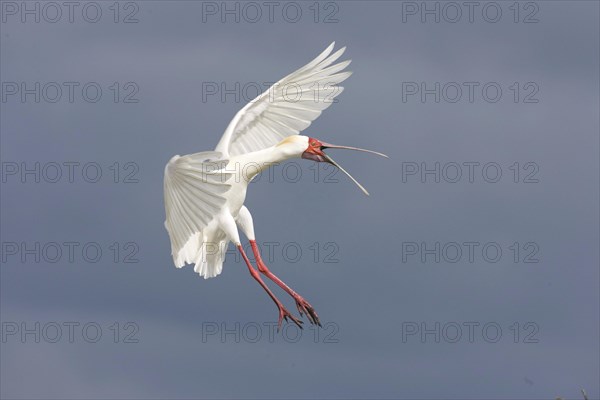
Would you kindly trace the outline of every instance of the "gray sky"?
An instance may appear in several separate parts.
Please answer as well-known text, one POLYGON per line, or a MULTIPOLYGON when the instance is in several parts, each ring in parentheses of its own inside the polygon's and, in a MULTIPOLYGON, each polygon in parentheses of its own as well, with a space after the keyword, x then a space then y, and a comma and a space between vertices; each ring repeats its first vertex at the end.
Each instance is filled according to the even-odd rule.
MULTIPOLYGON (((1 2, 1 134, 2 181, 1 202, 1 394, 3 398, 551 398, 580 398, 584 388, 591 399, 599 397, 599 216, 598 209, 599 9, 597 1, 479 2, 471 10, 461 2, 280 2, 276 4, 167 1, 77 3, 72 10, 39 4, 39 23, 35 22, 35 2, 1 2), (271 269, 315 306, 325 326, 319 332, 309 326, 300 335, 292 325, 279 334, 270 332, 277 310, 232 250, 219 278, 204 281, 189 266, 180 270, 173 268, 168 237, 163 225, 162 176, 165 163, 174 155, 213 149, 232 116, 261 88, 305 64, 334 40, 353 61, 343 95, 304 133, 329 142, 366 147, 388 153, 389 161, 359 153, 330 152, 372 193, 368 199, 342 175, 302 159, 278 166, 249 188, 246 204, 253 214, 257 236, 271 269)), ((275 292, 295 312, 292 300, 279 290, 275 292)))

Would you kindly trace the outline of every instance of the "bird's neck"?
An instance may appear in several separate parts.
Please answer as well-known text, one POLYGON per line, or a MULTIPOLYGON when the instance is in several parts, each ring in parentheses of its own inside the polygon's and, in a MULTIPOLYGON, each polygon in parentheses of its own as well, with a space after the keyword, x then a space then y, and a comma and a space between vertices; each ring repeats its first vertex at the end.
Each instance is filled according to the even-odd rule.
POLYGON ((236 170, 244 175, 244 178, 249 181, 261 172, 273 166, 292 158, 296 158, 296 155, 291 155, 279 146, 273 146, 268 148, 253 152, 240 155, 232 158, 230 162, 234 163, 236 170))

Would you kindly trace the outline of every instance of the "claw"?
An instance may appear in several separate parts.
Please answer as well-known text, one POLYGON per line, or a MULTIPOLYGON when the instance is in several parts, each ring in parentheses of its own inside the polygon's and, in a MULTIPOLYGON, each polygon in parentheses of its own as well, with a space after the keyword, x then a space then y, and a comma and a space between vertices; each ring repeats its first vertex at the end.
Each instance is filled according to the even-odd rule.
POLYGON ((295 298, 297 308, 301 316, 305 314, 311 324, 316 325, 322 327, 318 316, 316 312, 312 306, 305 300, 301 297, 295 298))
POLYGON ((301 316, 306 315, 310 320, 310 316, 308 311, 304 306, 304 305, 297 301, 296 302, 296 306, 300 315, 301 316))
POLYGON ((278 327, 277 332, 279 332, 281 328, 282 322, 284 320, 289 323, 288 318, 288 317, 301 329, 303 329, 302 323, 304 322, 300 320, 291 314, 286 308, 281 305, 278 305, 279 309, 279 314, 278 327))

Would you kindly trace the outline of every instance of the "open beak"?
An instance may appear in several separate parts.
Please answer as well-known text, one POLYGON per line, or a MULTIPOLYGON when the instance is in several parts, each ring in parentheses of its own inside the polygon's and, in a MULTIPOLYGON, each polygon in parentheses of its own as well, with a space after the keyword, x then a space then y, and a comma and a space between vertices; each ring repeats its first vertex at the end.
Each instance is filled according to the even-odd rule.
POLYGON ((310 159, 314 161, 321 162, 326 162, 333 165, 339 169, 344 173, 368 196, 369 192, 349 173, 329 156, 330 155, 324 153, 323 150, 328 148, 341 149, 346 149, 370 153, 384 157, 388 159, 388 156, 382 153, 370 150, 355 147, 334 145, 320 141, 321 145, 319 149, 314 149, 310 152, 305 152, 302 156, 302 158, 310 159))

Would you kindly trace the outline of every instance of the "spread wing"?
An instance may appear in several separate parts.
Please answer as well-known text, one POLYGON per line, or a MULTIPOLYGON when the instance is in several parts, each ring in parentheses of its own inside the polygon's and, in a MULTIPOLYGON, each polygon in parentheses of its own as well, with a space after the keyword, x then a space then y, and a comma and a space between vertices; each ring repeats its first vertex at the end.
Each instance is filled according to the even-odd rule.
POLYGON ((308 127, 333 101, 344 90, 339 84, 350 76, 351 72, 346 71, 342 72, 349 64, 350 60, 345 61, 332 65, 345 51, 345 46, 332 54, 335 41, 311 62, 280 80, 248 104, 238 112, 230 123, 215 150, 222 153, 225 158, 259 150, 275 145, 286 137, 297 134, 308 127))
POLYGON ((176 156, 171 159, 165 168, 164 181, 164 197, 166 216, 165 225, 170 237, 173 260, 177 267, 181 267, 186 263, 195 262, 201 245, 200 240, 193 241, 202 236, 202 232, 220 211, 226 201, 225 194, 231 187, 226 182, 232 174, 223 170, 228 161, 222 159, 222 154, 217 152, 201 152, 180 157, 176 156))

